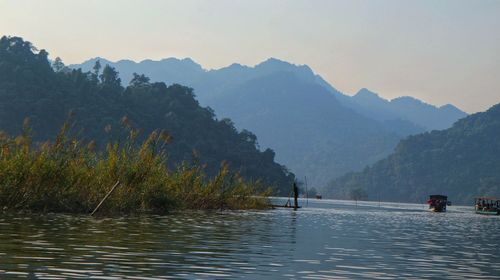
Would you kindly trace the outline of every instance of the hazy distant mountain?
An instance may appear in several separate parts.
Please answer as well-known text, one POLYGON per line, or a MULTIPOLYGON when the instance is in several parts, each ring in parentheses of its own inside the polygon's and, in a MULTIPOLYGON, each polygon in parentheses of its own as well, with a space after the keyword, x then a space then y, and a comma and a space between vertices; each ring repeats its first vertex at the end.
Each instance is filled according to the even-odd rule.
POLYGON ((407 96, 396 98, 390 101, 380 97, 379 95, 364 88, 363 88, 348 101, 344 101, 343 104, 366 116, 373 118, 380 121, 385 121, 399 119, 409 121, 426 130, 443 129, 449 128, 455 121, 468 115, 454 106, 449 104, 441 107, 437 107, 423 102, 412 97, 407 96))
POLYGON ((228 94, 227 89, 250 80, 279 72, 289 72, 294 73, 296 77, 302 81, 317 84, 328 90, 344 105, 363 115, 385 123, 389 129, 403 136, 428 130, 448 128, 457 120, 468 115, 451 104, 438 107, 426 103, 412 97, 405 96, 389 100, 382 98, 377 94, 364 88, 352 97, 338 91, 320 76, 315 74, 307 65, 296 65, 273 58, 267 60, 253 67, 244 66, 236 63, 224 68, 213 70, 206 70, 189 58, 181 59, 169 58, 158 61, 145 60, 138 63, 128 60, 121 60, 117 62, 112 62, 102 58, 93 58, 81 64, 69 66, 73 68, 81 68, 85 71, 91 70, 96 61, 100 60, 102 65, 109 64, 120 71, 120 76, 124 82, 130 81, 134 72, 144 74, 154 81, 163 81, 169 84, 175 83, 186 84, 194 88, 200 103, 213 106, 210 100, 223 93, 228 94), (391 128, 391 124, 397 124, 395 128, 391 128), (399 133, 401 129, 408 132, 399 133))
POLYGON ((115 68, 119 71, 120 77, 126 86, 131 81, 134 72, 144 74, 153 81, 162 81, 168 84, 172 84, 175 83, 192 86, 192 83, 203 77, 206 72, 200 65, 188 58, 180 60, 175 58, 169 58, 158 61, 144 60, 139 63, 134 62, 130 60, 121 60, 116 62, 112 62, 103 58, 94 58, 77 65, 70 65, 69 68, 82 68, 83 71, 91 71, 98 59, 103 66, 107 64, 115 68))
POLYGON ((373 98, 363 98, 363 91, 352 97, 342 94, 318 75, 305 65, 298 66, 277 59, 271 58, 253 67, 235 64, 216 70, 206 70, 190 59, 180 59, 171 58, 158 61, 147 60, 137 63, 125 60, 112 63, 102 58, 94 58, 80 65, 72 65, 73 68, 81 67, 85 70, 90 70, 97 59, 101 60, 101 64, 109 64, 119 71, 124 82, 130 80, 133 72, 144 74, 154 80, 184 84, 194 88, 198 99, 202 105, 209 106, 215 110, 217 116, 231 118, 239 129, 245 128, 255 132, 262 148, 270 147, 276 151, 277 159, 291 168, 293 172, 300 176, 307 175, 310 182, 316 185, 324 184, 328 181, 349 171, 358 170, 389 154, 399 139, 434 128, 425 124, 429 123, 428 119, 437 118, 435 124, 450 119, 450 124, 461 116, 452 110, 442 110, 422 102, 409 105, 404 102, 385 100, 373 94, 373 98), (440 114, 424 114, 434 107, 440 114), (424 116, 419 120, 420 111, 424 116))
POLYGON ((374 162, 391 152, 400 137, 385 129, 382 124, 358 114, 340 104, 335 97, 319 85, 302 81, 291 72, 276 72, 276 73, 250 80, 221 93, 220 97, 212 99, 215 112, 232 117, 237 126, 247 128, 259 136, 260 147, 272 147, 277 153, 277 161, 285 163, 291 170, 295 170, 301 175, 306 175, 315 184, 321 184, 335 177, 352 170, 359 170, 367 164, 374 162))
POLYGON ((98 59, 102 65, 109 65, 117 69, 120 73, 120 78, 126 83, 131 80, 134 72, 147 75, 153 81, 162 81, 168 84, 176 83, 188 85, 194 89, 200 102, 204 104, 213 98, 218 97, 222 92, 227 93, 226 89, 253 79, 278 72, 290 72, 295 74, 300 80, 319 84, 333 92, 341 94, 332 87, 318 75, 315 75, 309 67, 304 65, 298 66, 277 59, 271 58, 253 67, 244 66, 240 64, 234 63, 229 66, 215 70, 206 70, 189 58, 181 59, 171 58, 163 59, 159 61, 145 60, 137 63, 129 60, 122 60, 114 62, 99 57, 88 60, 81 64, 73 65, 68 66, 71 68, 82 68, 83 71, 90 71, 98 59))
POLYGON ((374 200, 422 202, 431 194, 443 194, 448 195, 449 199, 457 203, 472 204, 474 196, 500 196, 500 103, 484 112, 471 115, 458 121, 450 129, 429 132, 409 137, 399 143, 393 154, 361 172, 347 174, 330 183, 327 189, 330 196, 337 198, 349 198, 351 193, 355 190, 366 194, 368 199, 374 200))

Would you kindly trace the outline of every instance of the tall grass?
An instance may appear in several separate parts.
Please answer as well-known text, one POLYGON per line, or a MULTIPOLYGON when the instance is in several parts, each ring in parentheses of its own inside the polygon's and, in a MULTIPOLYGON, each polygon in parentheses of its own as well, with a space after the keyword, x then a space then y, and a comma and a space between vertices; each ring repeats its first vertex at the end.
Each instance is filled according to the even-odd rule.
POLYGON ((170 140, 170 135, 163 131, 154 131, 142 143, 137 143, 138 132, 130 127, 124 118, 123 123, 129 135, 124 141, 109 141, 103 151, 97 151, 94 142, 84 142, 73 136, 69 136, 70 126, 68 122, 64 124, 54 141, 37 144, 33 144, 29 123, 25 123, 22 133, 14 138, 0 132, 0 207, 5 210, 21 210, 54 212, 90 213, 115 183, 120 180, 120 184, 102 206, 99 212, 112 213, 149 212, 161 213, 176 209, 237 209, 266 208, 270 204, 266 197, 270 194, 261 184, 245 181, 239 174, 230 172, 228 165, 222 162, 218 175, 211 178, 206 175, 203 167, 198 164, 183 163, 174 170, 168 170, 166 148, 170 140))

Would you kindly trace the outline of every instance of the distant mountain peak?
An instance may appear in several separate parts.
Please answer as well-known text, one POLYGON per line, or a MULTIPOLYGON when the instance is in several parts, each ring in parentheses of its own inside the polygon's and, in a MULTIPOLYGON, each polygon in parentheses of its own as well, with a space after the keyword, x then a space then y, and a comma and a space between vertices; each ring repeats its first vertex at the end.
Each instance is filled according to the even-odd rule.
POLYGON ((194 60, 188 57, 182 59, 183 62, 187 62, 197 64, 194 60))
MULTIPOLYGON (((178 63, 189 64, 199 66, 201 67, 201 65, 196 62, 192 59, 188 57, 180 59, 181 58, 171 57, 167 57, 169 58, 164 58, 158 61, 159 62, 170 63, 168 62, 173 63, 171 62, 178 63)), ((147 60, 150 61, 156 62, 157 61, 151 60, 147 60)))
POLYGON ((456 112, 465 113, 457 107, 451 104, 446 104, 444 105, 439 107, 439 109, 452 112, 456 112))
POLYGON ((84 71, 91 71, 96 62, 99 61, 102 67, 103 66, 107 65, 111 65, 115 64, 111 61, 101 57, 95 57, 87 60, 80 64, 73 65, 73 64, 68 65, 69 68, 80 68, 84 71))
POLYGON ((91 58, 83 62, 82 64, 89 64, 87 63, 95 64, 96 61, 100 61, 101 64, 108 63, 113 63, 113 62, 104 58, 100 57, 93 57, 95 58, 91 58))
MULTIPOLYGON (((161 62, 178 62, 183 60, 185 59, 181 59, 174 57, 165 57, 167 58, 162 58, 162 59, 158 61, 161 62)), ((154 60, 148 59, 142 61, 150 61, 154 62, 154 60)))
POLYGON ((117 63, 135 63, 135 61, 128 59, 123 59, 116 62, 117 63))
POLYGON ((273 57, 271 57, 262 62, 255 66, 264 65, 283 65, 292 66, 292 64, 283 60, 278 59, 273 57))
POLYGON ((271 68, 283 70, 292 69, 301 69, 301 70, 313 73, 312 69, 309 66, 305 65, 298 65, 282 60, 272 57, 256 65, 255 68, 271 68))
POLYGON ((358 97, 371 97, 382 98, 379 96, 380 95, 376 93, 367 89, 368 88, 362 88, 353 96, 358 97))
POLYGON ((274 58, 268 58, 268 59, 258 64, 253 67, 255 70, 272 71, 293 71, 296 67, 292 64, 288 62, 274 58))
POLYGON ((250 68, 247 66, 243 65, 239 63, 232 63, 232 64, 226 67, 226 68, 235 69, 241 69, 250 68))
POLYGON ((395 98, 390 101, 402 101, 411 102, 426 103, 418 99, 411 96, 401 96, 396 98, 395 98))
POLYGON ((209 70, 208 71, 212 73, 223 73, 227 74, 232 73, 232 75, 240 75, 246 70, 251 69, 251 67, 237 63, 232 63, 231 65, 217 69, 213 69, 209 70))
MULTIPOLYGON (((199 69, 203 69, 202 66, 190 58, 186 58, 180 59, 173 57, 164 58, 159 60, 147 59, 142 60, 138 62, 130 59, 122 59, 117 61, 113 61, 100 57, 97 57, 86 60, 78 66, 89 65, 93 65, 96 61, 100 61, 101 65, 105 65, 107 64, 111 65, 126 64, 132 65, 151 64, 159 63, 162 64, 170 64, 187 66, 192 68, 199 69)), ((72 67, 72 65, 69 66, 72 67)))

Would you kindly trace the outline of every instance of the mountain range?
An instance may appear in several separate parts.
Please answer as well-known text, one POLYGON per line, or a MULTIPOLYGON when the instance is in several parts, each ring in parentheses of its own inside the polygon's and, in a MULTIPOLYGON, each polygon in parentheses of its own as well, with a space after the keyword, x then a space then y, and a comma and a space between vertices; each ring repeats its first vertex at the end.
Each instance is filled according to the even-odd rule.
POLYGON ((337 90, 320 76, 316 74, 306 65, 297 65, 271 58, 253 67, 235 64, 219 69, 207 70, 189 58, 181 59, 169 58, 158 61, 145 60, 138 63, 128 60, 114 62, 101 58, 95 58, 70 67, 89 71, 98 59, 102 65, 108 64, 118 70, 123 81, 129 81, 135 73, 145 74, 154 81, 162 81, 168 84, 179 83, 192 87, 201 105, 211 107, 219 118, 231 118, 238 129, 248 129, 257 135, 261 149, 272 148, 276 153, 276 160, 290 168, 300 179, 307 175, 307 180, 314 186, 323 186, 332 179, 351 171, 359 170, 383 158, 392 152, 398 141, 410 135, 432 130, 449 128, 455 121, 468 115, 452 105, 437 107, 411 97, 402 97, 389 101, 366 89, 361 90, 353 96, 346 95, 337 90))

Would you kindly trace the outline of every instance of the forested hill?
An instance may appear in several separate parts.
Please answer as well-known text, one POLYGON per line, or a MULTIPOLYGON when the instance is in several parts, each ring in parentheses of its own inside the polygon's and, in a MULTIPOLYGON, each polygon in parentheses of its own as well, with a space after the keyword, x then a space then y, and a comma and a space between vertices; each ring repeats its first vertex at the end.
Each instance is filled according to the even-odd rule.
POLYGON ((474 114, 458 121, 451 128, 441 131, 434 131, 410 137, 400 142, 393 154, 361 172, 348 174, 330 183, 328 187, 329 195, 336 198, 348 198, 354 194, 365 194, 369 200, 400 201, 422 202, 430 194, 443 194, 448 195, 451 201, 464 204, 471 204, 474 196, 500 196, 500 103, 485 112, 474 114))
POLYGON ((20 133, 25 117, 30 119, 33 136, 36 141, 44 141, 55 137, 64 121, 68 118, 68 113, 72 111, 74 126, 73 131, 78 131, 81 137, 90 140, 95 140, 101 145, 111 138, 118 139, 124 135, 124 122, 142 130, 142 135, 146 135, 157 129, 165 129, 173 137, 168 150, 169 165, 174 166, 184 161, 204 163, 209 174, 214 174, 219 168, 222 161, 227 161, 233 170, 240 171, 243 177, 252 180, 261 180, 270 185, 276 186, 281 194, 287 194, 294 179, 294 175, 288 172, 285 167, 274 162, 274 151, 268 149, 262 152, 258 150, 256 136, 248 131, 238 132, 229 119, 217 120, 212 109, 200 107, 196 100, 192 89, 176 84, 169 86, 162 82, 150 82, 148 78, 142 75, 135 75, 129 86, 123 87, 120 78, 114 68, 107 66, 94 68, 93 72, 85 72, 67 69, 59 59, 52 66, 47 58, 48 54, 45 50, 37 51, 29 42, 17 37, 1 37, 0 42, 0 129, 10 134, 20 133))
POLYGON ((170 58, 157 61, 147 60, 136 62, 129 60, 122 60, 114 62, 100 58, 93 58, 81 64, 69 66, 76 69, 81 68, 90 72, 96 61, 105 62, 118 69, 123 80, 130 80, 134 72, 147 74, 154 81, 184 84, 194 88, 201 104, 213 108, 219 117, 227 117, 234 121, 237 128, 250 130, 258 136, 260 147, 271 148, 276 152, 278 161, 283 163, 302 179, 307 176, 308 185, 317 187, 326 185, 329 181, 348 172, 361 170, 366 166, 384 158, 392 152, 401 138, 429 130, 449 128, 454 122, 467 114, 450 105, 439 108, 412 98, 401 98, 392 101, 386 100, 374 93, 364 90, 352 97, 341 93, 306 65, 296 65, 277 59, 271 58, 252 67, 234 63, 224 68, 208 70, 189 58, 182 59, 170 58))

